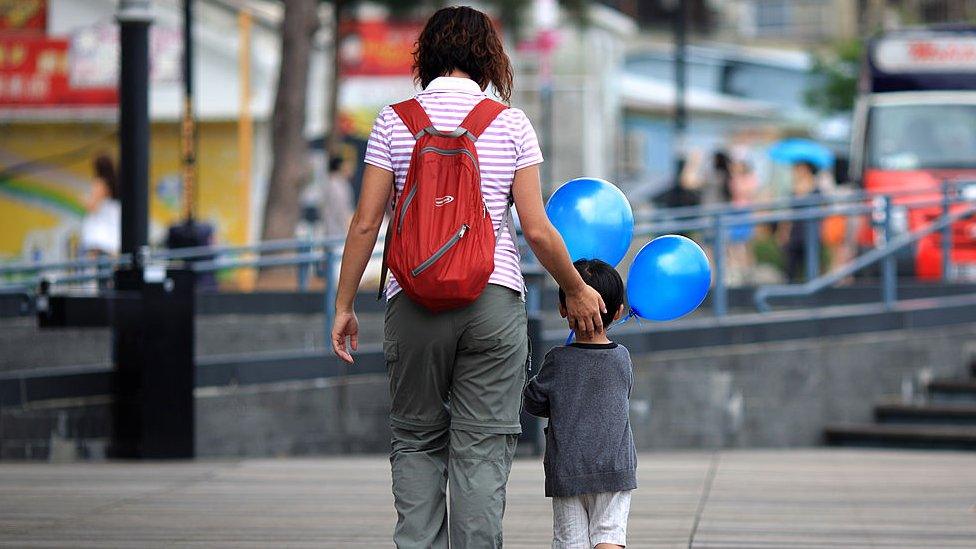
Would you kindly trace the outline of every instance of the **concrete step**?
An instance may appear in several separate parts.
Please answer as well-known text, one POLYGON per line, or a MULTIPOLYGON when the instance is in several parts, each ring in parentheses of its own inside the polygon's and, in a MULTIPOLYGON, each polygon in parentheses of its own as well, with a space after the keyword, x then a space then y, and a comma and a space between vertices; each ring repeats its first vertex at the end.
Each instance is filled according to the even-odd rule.
POLYGON ((976 427, 976 405, 971 404, 935 403, 907 404, 895 402, 877 404, 874 410, 875 421, 881 424, 967 425, 976 427))
POLYGON ((976 426, 912 425, 888 424, 833 424, 825 429, 826 444, 834 446, 861 447, 905 448, 940 450, 976 450, 976 426))
POLYGON ((929 397, 934 402, 945 402, 968 403, 976 404, 976 379, 971 379, 944 378, 931 380, 927 387, 929 397))

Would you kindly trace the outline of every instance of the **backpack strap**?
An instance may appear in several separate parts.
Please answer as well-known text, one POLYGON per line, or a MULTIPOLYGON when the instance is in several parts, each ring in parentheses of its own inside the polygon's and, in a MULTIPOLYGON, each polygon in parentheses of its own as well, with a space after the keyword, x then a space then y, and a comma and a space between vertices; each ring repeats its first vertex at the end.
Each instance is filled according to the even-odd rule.
POLYGON ((425 111, 419 102, 414 98, 410 99, 390 106, 413 135, 416 140, 420 138, 423 133, 429 129, 433 129, 433 125, 425 111))
POLYGON ((461 123, 459 127, 465 129, 474 142, 475 142, 500 113, 508 109, 508 105, 486 98, 476 104, 461 123))
POLYGON ((381 300, 385 297, 387 280, 389 267, 388 262, 388 257, 389 243, 393 233, 393 216, 391 215, 388 224, 386 235, 384 242, 381 267, 380 281, 377 296, 377 301, 381 300))
MULTIPOLYGON (((459 126, 458 130, 466 130, 466 135, 475 142, 493 121, 504 111, 508 109, 507 105, 491 99, 485 98, 474 106, 459 126)), ((516 233, 513 218, 511 214, 511 207, 514 202, 510 194, 504 213, 505 219, 500 223, 498 228, 495 232, 496 242, 503 230, 507 228, 513 241, 516 241, 516 233)))
MULTIPOLYGON (((422 105, 414 98, 390 105, 391 107, 414 137, 416 141, 427 131, 433 130, 433 126, 422 105)), ((377 295, 377 300, 381 300, 385 295, 388 272, 388 249, 393 227, 392 215, 391 215, 384 244, 379 288, 377 295)), ((391 207, 391 214, 395 212, 396 200, 395 190, 392 194, 391 207)))

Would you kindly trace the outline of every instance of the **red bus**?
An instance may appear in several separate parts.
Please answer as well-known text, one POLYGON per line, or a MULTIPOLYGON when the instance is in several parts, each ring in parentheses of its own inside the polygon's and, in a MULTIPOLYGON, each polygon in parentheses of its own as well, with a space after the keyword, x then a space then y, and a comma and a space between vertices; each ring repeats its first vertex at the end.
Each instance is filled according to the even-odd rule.
MULTIPOLYGON (((903 30, 884 34, 870 41, 863 67, 852 129, 850 177, 868 192, 895 193, 893 227, 898 233, 924 226, 941 215, 941 206, 928 203, 942 199, 942 182, 946 180, 976 180, 976 28, 945 27, 903 30)), ((923 279, 942 277, 941 235, 937 232, 925 238, 899 258, 899 272, 923 279)), ((976 278, 976 219, 954 224, 951 249, 953 272, 948 273, 951 278, 976 278)), ((877 231, 866 224, 859 239, 862 246, 873 246, 877 231)))

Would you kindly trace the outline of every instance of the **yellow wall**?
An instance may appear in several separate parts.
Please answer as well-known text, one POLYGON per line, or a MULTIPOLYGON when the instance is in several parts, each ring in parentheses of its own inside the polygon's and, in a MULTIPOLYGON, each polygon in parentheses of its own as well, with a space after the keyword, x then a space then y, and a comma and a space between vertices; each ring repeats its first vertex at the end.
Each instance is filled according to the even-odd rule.
MULTIPOLYGON (((241 244, 246 243, 249 209, 246 203, 247 189, 242 189, 239 183, 239 175, 236 122, 212 122, 201 124, 198 129, 198 185, 196 215, 198 219, 213 223, 217 231, 217 238, 220 244, 241 244)), ((150 178, 152 189, 150 215, 153 223, 165 227, 179 220, 182 212, 181 196, 166 192, 166 183, 178 180, 180 163, 179 126, 175 124, 153 124, 150 178)))
MULTIPOLYGON (((117 143, 112 136, 116 125, 104 123, 0 123, 0 259, 30 256, 30 248, 41 252, 45 258, 62 258, 71 255, 89 179, 91 155, 99 151, 107 151, 117 156, 117 143), (2 177, 14 165, 40 159, 39 170, 2 177)), ((206 122, 199 126, 199 200, 196 217, 216 225, 218 242, 225 244, 241 244, 246 242, 249 210, 246 204, 247 190, 240 186, 235 122, 206 122)), ((151 235, 162 235, 168 225, 180 218, 181 200, 179 181, 179 125, 174 123, 152 125, 150 183, 151 235)))

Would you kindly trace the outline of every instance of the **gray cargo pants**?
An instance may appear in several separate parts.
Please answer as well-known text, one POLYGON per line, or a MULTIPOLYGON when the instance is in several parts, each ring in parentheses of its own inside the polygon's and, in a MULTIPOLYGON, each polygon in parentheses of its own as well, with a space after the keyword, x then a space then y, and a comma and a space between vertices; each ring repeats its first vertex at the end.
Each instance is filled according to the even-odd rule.
POLYGON ((394 498, 398 519, 394 534, 395 545, 401 549, 447 548, 474 549, 501 547, 506 487, 520 427, 521 394, 526 380, 527 340, 525 307, 517 291, 490 284, 476 302, 464 308, 435 314, 416 304, 402 293, 390 300, 386 309, 384 351, 390 379, 392 443, 391 460, 394 498))

